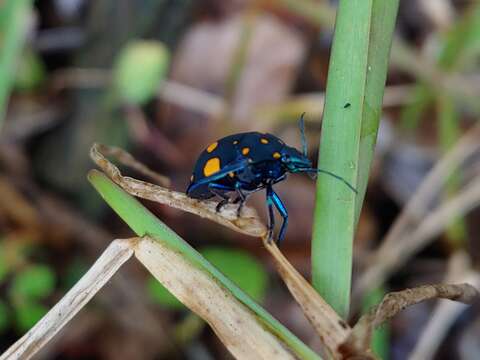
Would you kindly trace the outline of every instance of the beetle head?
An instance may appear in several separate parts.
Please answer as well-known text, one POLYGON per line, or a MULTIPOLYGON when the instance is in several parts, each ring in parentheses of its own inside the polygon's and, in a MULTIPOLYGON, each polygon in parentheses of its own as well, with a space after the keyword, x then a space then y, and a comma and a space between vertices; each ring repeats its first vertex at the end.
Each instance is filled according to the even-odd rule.
POLYGON ((281 152, 281 162, 289 172, 294 173, 298 172, 302 172, 302 169, 308 169, 312 167, 312 162, 303 154, 293 147, 285 146, 281 152))

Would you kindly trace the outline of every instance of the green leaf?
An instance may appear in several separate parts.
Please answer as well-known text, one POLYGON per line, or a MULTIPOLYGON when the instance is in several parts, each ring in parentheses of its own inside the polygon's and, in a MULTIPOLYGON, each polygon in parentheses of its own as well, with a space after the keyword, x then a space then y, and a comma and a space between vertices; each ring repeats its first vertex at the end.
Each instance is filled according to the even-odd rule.
POLYGON ((153 277, 149 277, 146 284, 148 293, 153 300, 157 302, 161 305, 167 308, 172 309, 185 309, 185 306, 175 297, 160 283, 153 277))
POLYGON ((351 283, 353 238, 365 191, 378 129, 387 69, 389 52, 398 6, 398 0, 340 0, 337 15, 328 75, 325 104, 319 155, 319 168, 330 171, 340 176, 358 188, 357 196, 339 181, 327 176, 318 176, 312 247, 312 273, 313 285, 325 299, 341 316, 346 317, 349 310, 351 283))
POLYGON ((208 247, 201 250, 201 254, 212 264, 216 267, 230 279, 240 288, 255 300, 261 302, 265 297, 267 286, 268 276, 261 264, 249 254, 241 250, 218 247, 208 247))
POLYGON ((227 289, 231 292, 231 294, 252 311, 264 325, 268 329, 286 344, 299 359, 320 359, 320 357, 246 294, 186 242, 162 222, 139 202, 116 185, 102 173, 94 170, 89 173, 88 178, 95 188, 116 213, 123 219, 138 236, 150 235, 155 238, 160 239, 167 245, 181 253, 188 261, 202 269, 208 273, 227 289))
POLYGON ((8 327, 9 323, 9 311, 7 306, 4 302, 0 300, 0 333, 6 329, 8 327))
POLYGON ((168 51, 162 43, 153 41, 139 41, 128 44, 119 54, 113 72, 115 89, 120 97, 129 104, 142 105, 154 97, 161 82, 164 78, 168 69, 170 56, 168 51))
POLYGON ((27 301, 16 307, 15 311, 16 313, 16 325, 19 331, 23 333, 27 331, 32 327, 47 313, 48 309, 44 306, 35 302, 27 301))
POLYGON ((30 300, 41 299, 46 297, 51 294, 55 287, 56 278, 54 273, 47 265, 33 265, 19 273, 14 278, 10 290, 11 293, 14 298, 20 300, 20 302, 30 300))

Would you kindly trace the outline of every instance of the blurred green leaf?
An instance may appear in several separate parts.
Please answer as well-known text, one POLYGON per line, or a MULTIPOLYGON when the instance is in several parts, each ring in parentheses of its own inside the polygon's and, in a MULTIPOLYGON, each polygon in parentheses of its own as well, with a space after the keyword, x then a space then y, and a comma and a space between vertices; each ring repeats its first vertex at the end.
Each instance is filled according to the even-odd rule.
POLYGON ((168 50, 162 43, 153 41, 138 41, 129 44, 122 50, 118 56, 114 69, 113 79, 116 91, 121 98, 128 103, 140 105, 145 103, 155 96, 160 83, 163 79, 168 69, 170 56, 168 50))
POLYGON ((47 313, 48 309, 41 304, 34 302, 27 301, 16 307, 16 325, 19 331, 23 333, 27 331, 32 327, 47 313))
POLYGON ((4 330, 5 330, 8 325, 9 321, 9 313, 8 308, 6 304, 0 300, 0 333, 4 330))
MULTIPOLYGON (((221 247, 208 247, 199 252, 211 263, 218 268, 240 288, 257 301, 263 301, 267 288, 268 276, 262 266, 257 260, 247 253, 240 250, 221 247)), ((152 276, 147 282, 147 288, 151 298, 166 307, 174 309, 181 309, 185 306, 180 302, 164 287, 152 276)))
POLYGON ((162 285, 153 277, 150 277, 147 282, 147 289, 149 294, 152 299, 162 305, 170 309, 183 309, 186 307, 176 298, 162 285))
POLYGON ((14 277, 12 285, 10 289, 12 295, 15 299, 19 299, 23 302, 29 300, 40 299, 46 297, 54 290, 56 278, 54 273, 48 266, 42 265, 33 265, 19 273, 14 277))
POLYGON ((199 251, 203 256, 230 279, 240 288, 255 300, 261 302, 265 297, 267 286, 268 276, 261 264, 254 258, 246 252, 236 249, 232 249, 220 247, 209 247, 199 251))
POLYGON ((33 51, 29 50, 25 50, 23 54, 20 58, 16 73, 15 84, 16 90, 26 92, 31 91, 38 87, 44 81, 45 77, 45 70, 44 65, 39 57, 33 51))

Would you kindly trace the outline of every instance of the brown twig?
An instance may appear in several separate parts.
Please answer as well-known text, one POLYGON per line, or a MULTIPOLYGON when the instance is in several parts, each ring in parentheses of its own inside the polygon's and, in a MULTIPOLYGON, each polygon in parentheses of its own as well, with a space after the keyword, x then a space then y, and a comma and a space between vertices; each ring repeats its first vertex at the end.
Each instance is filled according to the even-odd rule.
POLYGON ((169 178, 157 173, 138 161, 130 154, 122 149, 118 147, 112 146, 105 146, 97 143, 97 150, 106 156, 110 156, 116 158, 120 163, 133 169, 144 175, 149 177, 154 180, 160 185, 167 187, 169 187, 171 182, 169 178))
POLYGON ((452 300, 469 304, 479 296, 479 291, 469 284, 450 285, 446 284, 437 284, 435 285, 426 285, 397 292, 393 292, 386 295, 380 304, 372 308, 370 311, 363 315, 354 327, 347 341, 342 345, 342 349, 347 353, 355 353, 369 348, 373 330, 396 315, 401 311, 408 307, 424 301, 437 298, 452 300))

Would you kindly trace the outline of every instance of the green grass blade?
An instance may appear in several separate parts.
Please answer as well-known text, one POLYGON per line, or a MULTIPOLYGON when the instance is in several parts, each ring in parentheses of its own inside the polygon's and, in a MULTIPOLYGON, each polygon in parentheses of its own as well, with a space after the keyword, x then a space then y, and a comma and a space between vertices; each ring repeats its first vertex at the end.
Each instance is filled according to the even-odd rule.
POLYGON ((137 200, 125 192, 102 173, 97 171, 91 171, 88 178, 95 188, 116 213, 121 217, 138 236, 148 235, 155 238, 159 238, 163 242, 182 253, 191 262, 209 273, 234 295, 238 300, 244 304, 253 312, 257 315, 259 320, 273 333, 280 339, 301 359, 320 359, 320 357, 309 348, 294 335, 247 295, 231 281, 212 265, 193 248, 148 210, 137 200))
POLYGON ((30 0, 5 0, 0 7, 0 128, 2 126, 8 100, 12 86, 15 73, 15 67, 18 61, 19 56, 24 43, 28 22, 28 17, 32 1, 30 0))
POLYGON ((345 317, 348 313, 350 297, 352 262, 352 244, 356 221, 356 215, 360 210, 365 190, 378 127, 384 88, 391 37, 398 7, 398 0, 340 0, 337 14, 334 37, 329 69, 319 159, 320 168, 336 173, 359 188, 358 197, 350 190, 337 181, 323 176, 318 177, 314 228, 312 244, 312 271, 313 285, 341 316, 345 317))
POLYGON ((369 174, 377 137, 382 108, 384 91, 388 69, 389 58, 396 18, 398 10, 399 0, 373 0, 372 12, 367 70, 360 142, 357 185, 358 194, 356 201, 356 213, 355 215, 357 223, 359 217, 368 182, 369 174))

